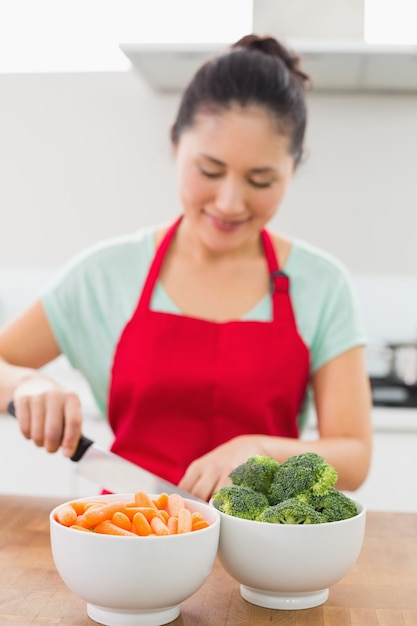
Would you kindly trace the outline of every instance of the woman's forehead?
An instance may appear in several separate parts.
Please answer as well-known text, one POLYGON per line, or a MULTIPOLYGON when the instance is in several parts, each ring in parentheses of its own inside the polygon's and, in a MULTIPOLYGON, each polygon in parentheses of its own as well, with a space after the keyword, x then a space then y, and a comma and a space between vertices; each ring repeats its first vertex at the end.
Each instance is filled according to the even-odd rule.
POLYGON ((206 126, 216 127, 220 126, 224 127, 239 124, 256 124, 268 127, 269 133, 272 128, 277 131, 275 118, 269 110, 262 106, 253 104, 245 106, 240 105, 236 103, 232 103, 227 107, 201 107, 197 112, 194 118, 192 127, 198 129, 199 127, 206 126))
POLYGON ((279 154, 287 154, 290 150, 290 140, 288 136, 280 132, 272 116, 261 107, 243 107, 236 106, 220 111, 200 111, 194 120, 194 124, 184 132, 180 138, 179 144, 186 144, 189 148, 193 147, 196 151, 216 159, 223 160, 222 154, 234 154, 238 152, 252 153, 254 157, 274 158, 279 154))

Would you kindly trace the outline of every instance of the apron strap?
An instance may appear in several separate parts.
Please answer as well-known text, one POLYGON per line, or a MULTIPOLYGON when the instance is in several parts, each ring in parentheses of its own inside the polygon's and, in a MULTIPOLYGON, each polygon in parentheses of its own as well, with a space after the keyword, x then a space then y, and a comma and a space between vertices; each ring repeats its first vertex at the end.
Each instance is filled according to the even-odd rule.
MULTIPOLYGON (((167 250, 175 234, 177 228, 182 218, 182 215, 174 221, 167 231, 157 250, 151 265, 142 293, 140 300, 141 306, 149 308, 153 291, 159 276, 161 267, 167 250)), ((278 260, 270 236, 264 228, 261 232, 261 236, 269 273, 270 275, 271 293, 273 300, 274 314, 277 309, 276 294, 283 293, 288 293, 289 285, 289 281, 288 277, 279 267, 278 260)))
POLYGON ((287 299, 282 300, 282 296, 287 296, 289 293, 289 278, 279 267, 278 261, 272 241, 270 236, 264 228, 261 234, 266 258, 270 276, 270 290, 272 299, 273 317, 274 320, 278 319, 278 315, 283 313, 282 309, 283 305, 287 310, 287 299))
POLYGON ((165 234, 157 250, 150 267, 142 292, 140 300, 140 305, 148 309, 149 308, 154 288, 159 276, 161 267, 167 250, 174 236, 176 230, 183 216, 179 216, 169 228, 165 234))
POLYGON ((262 230, 262 240, 270 276, 271 294, 278 292, 287 292, 288 288, 289 280, 287 276, 280 268, 271 237, 266 230, 262 230))

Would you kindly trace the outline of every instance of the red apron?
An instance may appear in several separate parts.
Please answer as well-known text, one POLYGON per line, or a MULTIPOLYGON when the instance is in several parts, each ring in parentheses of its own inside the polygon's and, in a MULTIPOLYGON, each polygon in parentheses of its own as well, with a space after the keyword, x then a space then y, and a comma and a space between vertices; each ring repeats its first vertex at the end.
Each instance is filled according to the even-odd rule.
POLYGON ((190 462, 230 439, 243 434, 262 434, 296 438, 298 434, 297 418, 305 395, 309 377, 309 351, 298 332, 289 295, 289 278, 280 272, 271 239, 265 230, 261 235, 270 275, 273 306, 273 321, 231 321, 220 323, 150 309, 151 297, 167 250, 180 220, 177 220, 169 229, 155 255, 135 312, 123 331, 116 349, 113 363, 109 399, 109 421, 115 435, 112 451, 176 484, 181 478, 190 462))

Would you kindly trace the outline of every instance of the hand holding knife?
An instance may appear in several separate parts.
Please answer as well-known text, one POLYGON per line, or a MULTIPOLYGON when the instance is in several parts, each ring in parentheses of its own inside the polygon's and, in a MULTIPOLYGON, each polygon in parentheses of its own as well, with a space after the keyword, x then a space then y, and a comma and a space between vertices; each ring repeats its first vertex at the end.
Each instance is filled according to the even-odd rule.
MULTIPOLYGON (((140 490, 150 493, 158 494, 164 492, 169 493, 178 493, 187 498, 191 498, 197 501, 202 501, 195 496, 182 490, 174 484, 103 448, 84 435, 81 435, 76 450, 70 460, 76 463, 76 473, 106 490, 116 493, 133 493, 140 490)), ((14 402, 12 400, 8 406, 8 413, 16 418, 14 402)))

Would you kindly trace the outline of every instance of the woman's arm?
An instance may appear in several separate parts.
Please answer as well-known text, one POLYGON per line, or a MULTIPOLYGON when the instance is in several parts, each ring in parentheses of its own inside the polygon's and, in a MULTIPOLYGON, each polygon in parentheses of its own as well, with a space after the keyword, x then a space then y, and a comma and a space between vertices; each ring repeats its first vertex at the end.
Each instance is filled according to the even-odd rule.
POLYGON ((365 367, 363 347, 356 347, 333 359, 319 369, 313 377, 313 383, 319 435, 317 440, 305 440, 259 435, 245 435, 229 441, 192 463, 187 470, 179 486, 207 500, 216 489, 229 482, 228 475, 232 469, 254 454, 261 454, 271 456, 282 462, 290 456, 309 451, 319 454, 335 467, 339 475, 338 488, 345 490, 356 490, 366 478, 370 463, 372 444, 372 432, 370 412, 371 406, 371 393, 365 367))
POLYGON ((369 470, 371 458, 373 436, 371 418, 372 397, 369 379, 366 371, 363 347, 357 347, 346 352, 327 363, 316 372, 313 381, 319 436, 315 451, 325 457, 328 462, 335 466, 339 474, 338 489, 355 490, 364 482, 369 470))
POLYGON ((74 451, 81 432, 81 411, 79 399, 75 394, 63 389, 53 380, 41 373, 38 369, 58 356, 60 351, 40 301, 36 301, 30 308, 9 323, 0 330, 0 411, 5 413, 9 402, 13 399, 15 404, 16 416, 23 434, 26 438, 33 439, 37 445, 44 446, 49 452, 55 452, 61 445, 65 455, 70 456, 74 451))
POLYGON ((355 490, 363 483, 369 470, 372 449, 371 396, 369 381, 365 368, 363 348, 358 347, 345 352, 322 366, 313 377, 313 386, 319 439, 309 441, 289 439, 285 442, 269 438, 264 441, 265 453, 282 461, 289 456, 307 451, 311 451, 321 455, 338 470, 339 478, 337 488, 345 490, 355 490))

